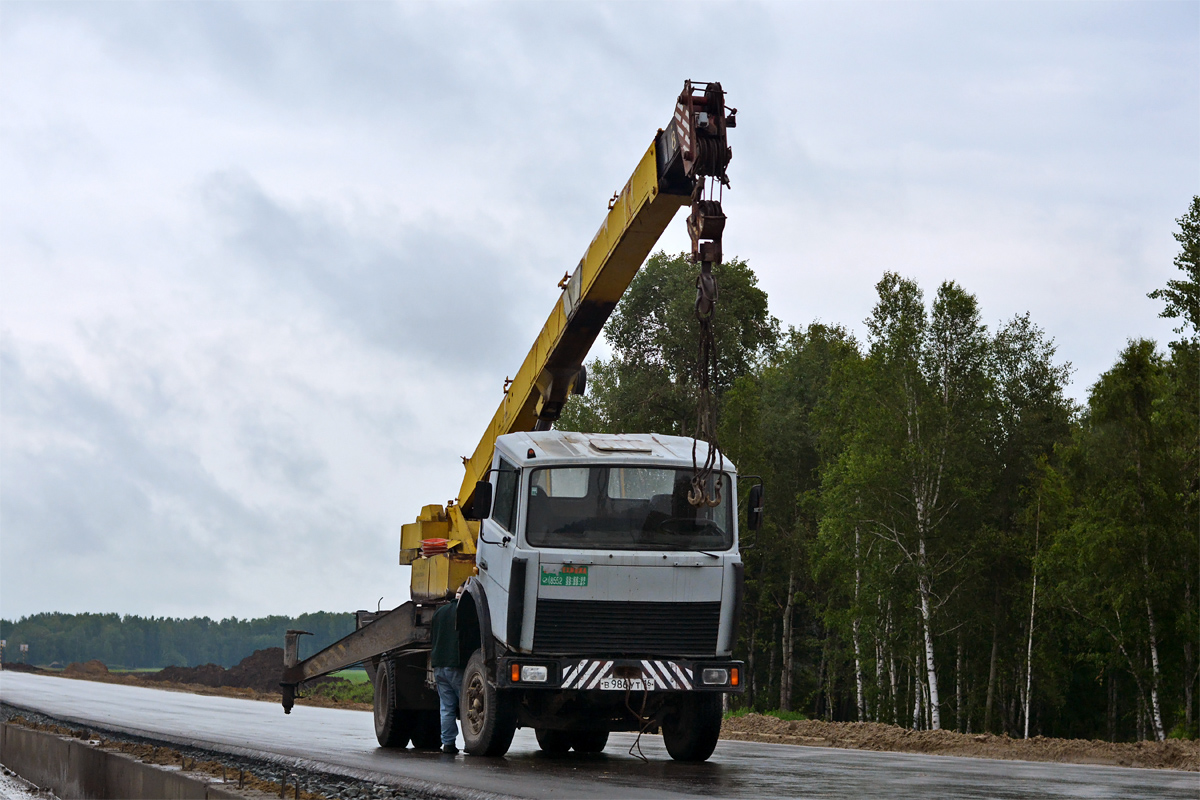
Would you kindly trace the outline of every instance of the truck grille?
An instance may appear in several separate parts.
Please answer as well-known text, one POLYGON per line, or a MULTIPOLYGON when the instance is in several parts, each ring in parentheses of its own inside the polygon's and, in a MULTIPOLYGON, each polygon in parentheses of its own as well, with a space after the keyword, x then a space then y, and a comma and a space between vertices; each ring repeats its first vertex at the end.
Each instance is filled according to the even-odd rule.
POLYGON ((716 650, 720 611, 720 602, 628 602, 538 599, 536 609, 533 649, 537 653, 558 654, 712 656, 716 650))

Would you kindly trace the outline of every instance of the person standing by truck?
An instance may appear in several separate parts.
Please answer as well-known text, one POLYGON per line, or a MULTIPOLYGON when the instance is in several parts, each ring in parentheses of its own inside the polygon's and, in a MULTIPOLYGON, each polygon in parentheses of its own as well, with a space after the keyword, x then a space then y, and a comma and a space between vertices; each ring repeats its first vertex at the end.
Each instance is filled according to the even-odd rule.
POLYGON ((440 710, 442 753, 457 754, 456 740, 458 733, 457 720, 463 676, 463 666, 456 622, 456 609, 463 590, 460 586, 454 600, 438 609, 434 615, 431 625, 431 663, 439 697, 440 710))

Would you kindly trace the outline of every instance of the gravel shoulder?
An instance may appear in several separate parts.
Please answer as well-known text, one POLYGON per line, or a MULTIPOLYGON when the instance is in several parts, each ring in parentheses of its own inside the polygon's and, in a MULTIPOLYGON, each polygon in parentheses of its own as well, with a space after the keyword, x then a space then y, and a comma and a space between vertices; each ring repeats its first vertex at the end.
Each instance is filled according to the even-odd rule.
POLYGON ((771 716, 749 714, 724 720, 721 738, 745 741, 968 757, 1200 771, 1200 741, 1172 739, 1164 742, 1114 743, 1096 740, 1078 740, 1037 737, 1026 740, 988 734, 964 734, 951 731, 916 731, 879 723, 852 723, 811 720, 785 721, 771 716))

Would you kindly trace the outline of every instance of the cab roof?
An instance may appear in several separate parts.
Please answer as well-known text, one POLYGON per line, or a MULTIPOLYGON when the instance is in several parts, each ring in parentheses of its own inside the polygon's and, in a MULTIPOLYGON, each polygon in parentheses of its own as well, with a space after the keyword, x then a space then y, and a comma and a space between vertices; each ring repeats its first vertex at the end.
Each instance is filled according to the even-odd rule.
MULTIPOLYGON (((676 467, 692 467, 694 443, 696 461, 702 464, 708 455, 708 444, 686 437, 657 434, 598 434, 556 431, 545 431, 509 433, 496 438, 497 448, 518 465, 601 463, 606 461, 625 463, 645 463, 649 466, 676 467), (528 456, 531 449, 534 457, 528 456)), ((735 474, 737 469, 728 458, 724 458, 723 470, 735 474)))

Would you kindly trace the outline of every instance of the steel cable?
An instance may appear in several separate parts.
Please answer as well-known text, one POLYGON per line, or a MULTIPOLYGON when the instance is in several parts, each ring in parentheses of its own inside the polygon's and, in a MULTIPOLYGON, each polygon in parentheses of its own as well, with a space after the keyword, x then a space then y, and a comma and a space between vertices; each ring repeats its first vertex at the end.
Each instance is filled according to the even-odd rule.
POLYGON ((714 507, 722 503, 720 474, 714 480, 714 474, 723 471, 723 457, 717 439, 717 404, 712 389, 717 380, 717 351, 713 325, 718 294, 717 281, 711 270, 711 262, 703 262, 701 272, 696 278, 697 294, 695 312, 700 328, 697 364, 697 420, 692 449, 693 473, 688 500, 693 507, 714 507), (708 445, 703 465, 698 462, 697 447, 701 440, 708 445))

